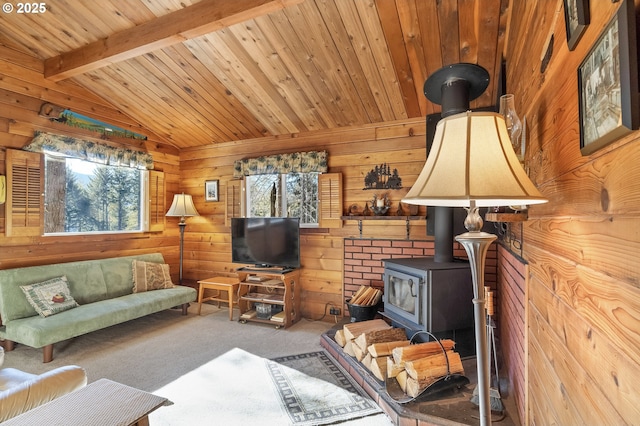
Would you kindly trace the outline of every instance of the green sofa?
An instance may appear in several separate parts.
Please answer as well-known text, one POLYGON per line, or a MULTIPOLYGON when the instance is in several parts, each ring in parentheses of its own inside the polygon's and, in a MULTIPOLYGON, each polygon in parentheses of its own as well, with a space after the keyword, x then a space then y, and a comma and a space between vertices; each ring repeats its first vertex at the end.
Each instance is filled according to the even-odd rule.
POLYGON ((141 255, 0 270, 0 339, 4 339, 4 350, 9 351, 13 350, 15 342, 36 348, 43 348, 43 362, 50 362, 53 358, 53 344, 91 332, 173 307, 182 306, 182 313, 186 316, 188 303, 196 300, 197 294, 195 289, 183 286, 133 293, 133 276, 132 263, 133 259, 147 262, 164 263, 162 255, 158 253, 141 255), (70 293, 80 306, 46 317, 41 317, 29 303, 20 286, 40 282, 63 275, 67 277, 70 293))

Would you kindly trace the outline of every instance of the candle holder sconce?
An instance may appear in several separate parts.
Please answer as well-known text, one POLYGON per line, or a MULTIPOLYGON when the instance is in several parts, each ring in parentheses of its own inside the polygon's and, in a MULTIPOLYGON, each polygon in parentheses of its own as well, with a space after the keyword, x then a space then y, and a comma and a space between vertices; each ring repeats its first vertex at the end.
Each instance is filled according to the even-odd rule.
POLYGON ((379 197, 376 193, 373 198, 371 203, 372 207, 371 208, 374 214, 378 216, 382 216, 386 214, 391 206, 391 203, 386 193, 379 197))

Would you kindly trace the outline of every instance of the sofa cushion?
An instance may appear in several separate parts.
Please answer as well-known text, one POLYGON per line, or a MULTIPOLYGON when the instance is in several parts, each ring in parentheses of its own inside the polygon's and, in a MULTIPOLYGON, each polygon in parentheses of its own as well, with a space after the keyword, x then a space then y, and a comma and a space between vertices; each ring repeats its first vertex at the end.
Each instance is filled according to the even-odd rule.
POLYGON ((153 290, 171 288, 175 287, 171 280, 169 265, 157 263, 134 260, 132 261, 133 275, 133 293, 138 293, 153 290))
POLYGON ((68 284, 66 276, 61 276, 39 283, 29 284, 31 285, 20 286, 28 301, 40 316, 46 317, 77 307, 78 304, 72 296, 68 284))
POLYGON ((106 284, 106 289, 108 298, 114 298, 133 293, 133 274, 132 261, 135 260, 158 263, 165 263, 163 257, 160 253, 142 254, 141 255, 104 259, 99 262, 106 284))

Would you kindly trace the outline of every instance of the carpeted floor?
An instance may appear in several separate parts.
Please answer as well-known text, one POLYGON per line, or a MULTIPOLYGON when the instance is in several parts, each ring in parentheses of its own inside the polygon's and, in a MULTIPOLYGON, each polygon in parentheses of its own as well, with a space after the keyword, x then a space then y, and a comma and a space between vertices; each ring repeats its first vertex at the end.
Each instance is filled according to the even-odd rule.
MULTIPOLYGON (((257 357, 269 359, 279 359, 292 355, 312 353, 321 351, 320 336, 334 325, 330 323, 302 320, 287 329, 276 329, 272 326, 253 323, 242 324, 236 321, 229 321, 227 307, 218 308, 214 305, 204 304, 201 316, 196 315, 197 306, 192 303, 187 316, 181 316, 179 310, 168 310, 59 343, 54 346, 54 360, 50 363, 42 364, 42 350, 18 345, 14 351, 5 353, 4 367, 13 367, 35 374, 39 374, 62 365, 77 364, 85 368, 90 382, 105 378, 154 393, 189 375, 233 349, 237 348, 257 357)), ((257 412, 258 418, 247 417, 247 413, 242 411, 243 421, 231 423, 218 422, 216 410, 199 423, 185 422, 178 418, 164 424, 180 425, 205 424, 265 424, 262 411, 257 412)), ((213 376, 205 377, 201 386, 189 386, 194 393, 208 394, 213 389, 224 390, 233 379, 216 380, 213 376)), ((389 420, 383 413, 373 416, 347 421, 348 425, 389 425, 389 420)), ((258 382, 251 377, 244 376, 235 380, 241 389, 255 388, 258 382)), ((246 392, 226 404, 228 407, 243 406, 249 402, 246 392)), ((303 360, 293 361, 290 367, 299 368, 304 373, 303 360)), ((274 389, 272 396, 279 397, 274 385, 270 384, 274 389)), ((156 413, 161 414, 163 410, 176 407, 164 407, 156 413)), ((268 403, 270 409, 276 403, 268 403)), ((296 424, 292 422, 276 424, 296 424)), ((235 310, 235 319, 239 313, 235 310)))
MULTIPOLYGON (((79 365, 86 369, 90 382, 105 378, 147 391, 154 391, 232 349, 237 347, 256 355, 270 359, 283 356, 321 350, 320 335, 332 327, 331 323, 302 320, 287 329, 276 330, 273 326, 253 323, 242 324, 236 321, 229 321, 227 307, 218 308, 214 305, 203 304, 201 316, 196 315, 198 305, 192 304, 188 316, 182 316, 179 310, 168 310, 81 336, 54 345, 54 360, 50 363, 42 364, 42 350, 18 345, 14 351, 5 353, 4 367, 12 367, 39 374, 59 366, 73 364, 79 365)), ((239 316, 236 308, 234 318, 239 316)))

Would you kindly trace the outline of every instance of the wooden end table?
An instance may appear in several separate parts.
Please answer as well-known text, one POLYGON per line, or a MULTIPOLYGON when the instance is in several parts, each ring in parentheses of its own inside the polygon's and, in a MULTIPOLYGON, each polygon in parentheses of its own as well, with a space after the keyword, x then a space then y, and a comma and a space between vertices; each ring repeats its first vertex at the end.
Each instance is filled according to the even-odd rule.
POLYGON ((238 292, 238 287, 240 282, 238 278, 228 277, 214 277, 198 281, 199 286, 198 299, 198 316, 201 312, 202 303, 206 301, 217 301, 219 306, 221 301, 229 304, 229 316, 230 320, 233 320, 233 306, 235 302, 236 306, 238 300, 234 301, 234 294, 238 292), (205 288, 206 289, 217 291, 216 295, 203 298, 205 288), (223 299, 220 294, 221 291, 227 291, 227 298, 223 299))

